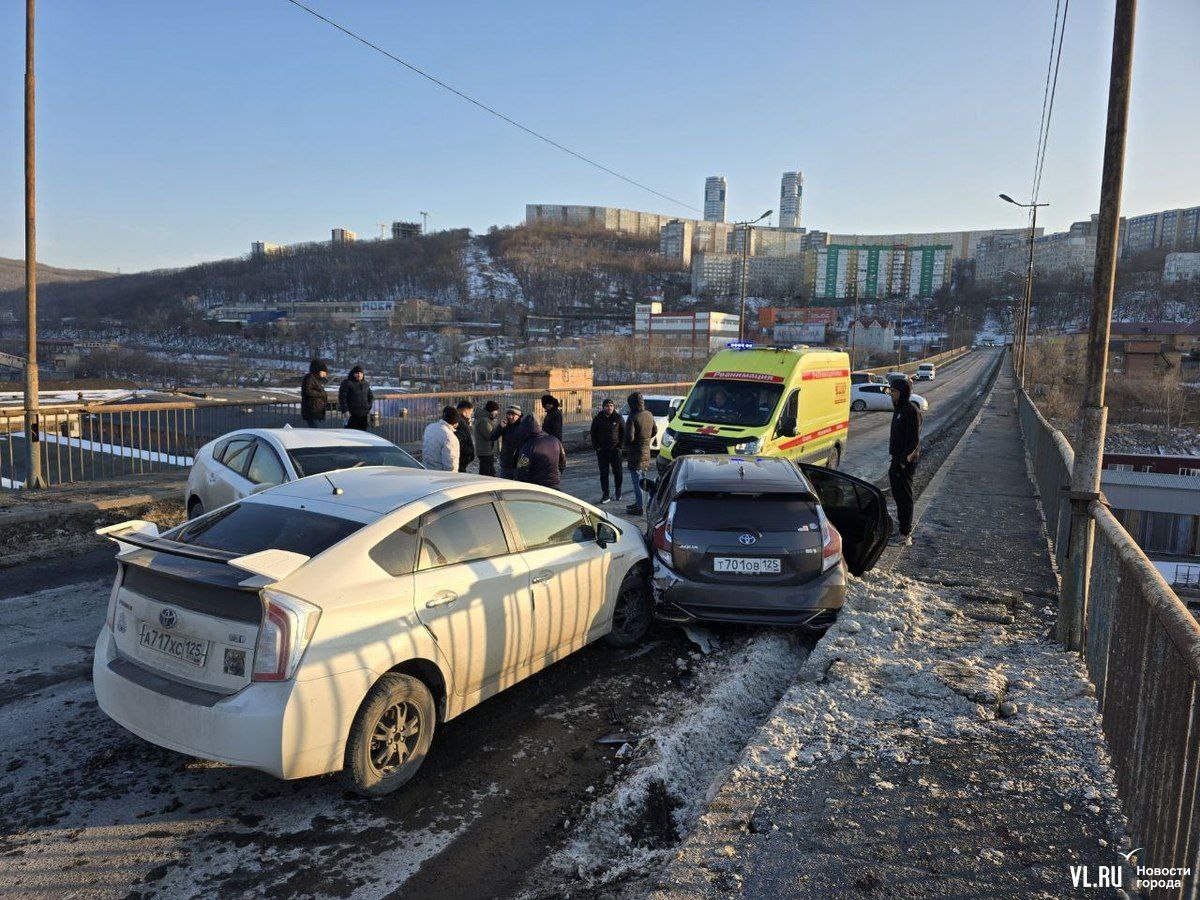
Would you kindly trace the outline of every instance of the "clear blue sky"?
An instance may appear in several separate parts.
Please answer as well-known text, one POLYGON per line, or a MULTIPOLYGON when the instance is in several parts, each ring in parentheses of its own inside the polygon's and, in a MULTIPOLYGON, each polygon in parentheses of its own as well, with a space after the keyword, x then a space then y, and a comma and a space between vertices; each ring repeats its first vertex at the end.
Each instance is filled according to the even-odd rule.
MULTIPOLYGON (((804 225, 836 231, 901 231, 1020 225, 1020 212, 995 199, 997 191, 1028 195, 1054 1, 870 0, 719 3, 706 0, 413 3, 396 0, 311 0, 314 6, 487 103, 657 189, 699 206, 706 174, 728 176, 731 218, 777 207, 779 173, 798 166, 806 174, 804 225)), ((41 0, 39 39, 40 259, 50 264, 136 270, 246 253, 252 239, 286 242, 322 239, 338 224, 370 237, 379 223, 431 211, 431 228, 518 223, 527 201, 602 204, 688 214, 532 140, 278 0, 206 0, 202 2, 41 0)), ((1141 4, 1124 211, 1131 213, 1200 203, 1200 2, 1158 0, 1141 4)), ((1051 229, 1087 216, 1097 204, 1111 38, 1112 0, 1075 0, 1071 7, 1043 190, 1051 229)), ((23 5, 14 0, 0 6, 0 254, 21 257, 23 5)))

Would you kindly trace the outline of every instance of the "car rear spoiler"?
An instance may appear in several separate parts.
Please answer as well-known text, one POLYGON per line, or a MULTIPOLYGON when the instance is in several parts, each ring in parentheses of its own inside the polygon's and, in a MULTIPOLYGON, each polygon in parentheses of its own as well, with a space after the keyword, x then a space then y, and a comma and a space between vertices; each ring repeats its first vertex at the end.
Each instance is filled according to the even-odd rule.
MULTIPOLYGON (((228 560, 228 565, 267 579, 264 584, 282 580, 309 561, 309 556, 279 549, 268 549, 262 551, 228 560)), ((247 583, 258 579, 248 579, 242 586, 263 586, 258 584, 252 585, 247 583)))
POLYGON ((159 534, 158 524, 144 520, 128 520, 123 522, 101 527, 95 530, 95 535, 114 541, 123 552, 139 547, 144 547, 157 538, 159 534))
POLYGON ((249 573, 255 577, 242 582, 242 586, 257 588, 285 578, 309 560, 309 556, 279 549, 269 549, 241 556, 233 556, 227 552, 175 542, 160 536, 158 527, 155 523, 142 520, 131 520, 96 529, 95 533, 116 543, 119 548, 119 555, 134 549, 143 549, 211 562, 222 563, 249 573))

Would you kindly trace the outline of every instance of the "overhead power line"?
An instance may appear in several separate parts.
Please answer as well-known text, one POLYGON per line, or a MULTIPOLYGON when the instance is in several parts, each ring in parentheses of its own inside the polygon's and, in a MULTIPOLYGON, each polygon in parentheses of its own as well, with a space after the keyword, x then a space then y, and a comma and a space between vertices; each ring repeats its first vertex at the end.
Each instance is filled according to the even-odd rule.
POLYGON ((703 212, 700 208, 654 189, 562 144, 555 140, 515 120, 494 108, 453 87, 432 74, 408 62, 359 34, 334 21, 298 0, 286 0, 291 4, 353 39, 482 110, 533 137, 579 160, 627 183, 677 205, 698 212, 703 212))
POLYGON ((1069 4, 1069 0, 1056 0, 1055 13, 1049 51, 1037 142, 1035 149, 1035 164, 1031 183, 1030 202, 1035 204, 1039 197, 1056 91, 1069 4))

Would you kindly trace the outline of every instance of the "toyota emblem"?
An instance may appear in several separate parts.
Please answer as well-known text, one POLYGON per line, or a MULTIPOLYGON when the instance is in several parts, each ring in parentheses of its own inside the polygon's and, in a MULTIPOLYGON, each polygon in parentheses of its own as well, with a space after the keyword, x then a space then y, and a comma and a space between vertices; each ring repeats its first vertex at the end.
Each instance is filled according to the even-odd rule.
POLYGON ((161 626, 168 629, 173 628, 177 623, 177 614, 172 608, 164 608, 160 610, 158 618, 161 626))
POLYGON ((753 534, 745 533, 740 535, 738 539, 741 544, 749 546, 757 542, 757 538, 753 534))

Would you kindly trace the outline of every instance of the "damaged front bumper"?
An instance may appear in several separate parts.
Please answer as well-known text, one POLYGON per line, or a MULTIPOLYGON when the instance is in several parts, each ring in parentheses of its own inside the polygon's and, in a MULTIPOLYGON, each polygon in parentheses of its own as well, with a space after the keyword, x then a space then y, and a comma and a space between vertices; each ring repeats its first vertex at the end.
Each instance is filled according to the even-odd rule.
POLYGON ((825 628, 833 622, 845 600, 846 576, 843 564, 836 565, 815 579, 802 585, 780 586, 731 585, 695 582, 684 578, 654 557, 651 582, 654 615, 659 621, 681 625, 700 621, 825 628))

